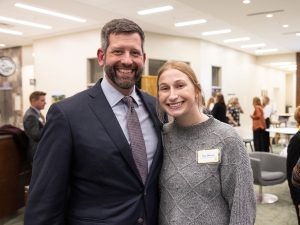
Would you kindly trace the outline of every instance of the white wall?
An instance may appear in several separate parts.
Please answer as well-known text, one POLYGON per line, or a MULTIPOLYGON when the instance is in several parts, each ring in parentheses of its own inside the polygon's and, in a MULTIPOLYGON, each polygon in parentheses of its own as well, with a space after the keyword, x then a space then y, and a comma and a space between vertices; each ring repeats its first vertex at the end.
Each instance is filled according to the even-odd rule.
MULTIPOLYGON (((282 71, 257 65, 255 56, 244 53, 211 43, 202 40, 164 35, 152 33, 146 33, 145 48, 147 58, 167 60, 179 60, 189 62, 196 73, 203 88, 207 101, 211 94, 211 66, 222 66, 222 90, 227 102, 228 98, 228 94, 233 93, 239 97, 245 112, 241 119, 242 125, 251 125, 252 122, 249 116, 253 111, 252 102, 253 97, 257 96, 261 97, 261 90, 262 86, 267 87, 269 96, 272 100, 273 89, 280 86, 279 93, 280 99, 276 99, 278 112, 284 112, 285 102, 285 75, 282 71)), ((93 30, 84 32, 49 38, 35 41, 33 47, 35 55, 35 77, 37 81, 36 89, 47 92, 47 102, 46 111, 49 107, 51 102, 51 94, 64 94, 68 97, 87 88, 87 59, 96 57, 97 50, 100 46, 100 30, 93 30)), ((148 62, 146 62, 145 74, 148 74, 148 62)))

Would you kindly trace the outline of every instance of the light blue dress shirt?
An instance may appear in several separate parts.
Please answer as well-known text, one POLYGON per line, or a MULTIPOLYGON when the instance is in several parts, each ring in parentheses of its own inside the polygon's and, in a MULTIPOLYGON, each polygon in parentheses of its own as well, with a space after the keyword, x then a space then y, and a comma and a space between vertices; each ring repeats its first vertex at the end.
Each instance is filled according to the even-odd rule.
MULTIPOLYGON (((131 92, 130 96, 134 99, 133 104, 138 116, 142 131, 145 142, 146 149, 148 162, 148 173, 150 170, 153 159, 155 153, 157 148, 158 138, 152 121, 141 99, 137 94, 134 87, 132 94, 131 92)), ((111 107, 118 121, 129 144, 130 144, 129 134, 128 133, 126 116, 128 108, 126 104, 122 100, 125 95, 122 94, 110 84, 108 82, 104 76, 101 85, 103 92, 111 107)))

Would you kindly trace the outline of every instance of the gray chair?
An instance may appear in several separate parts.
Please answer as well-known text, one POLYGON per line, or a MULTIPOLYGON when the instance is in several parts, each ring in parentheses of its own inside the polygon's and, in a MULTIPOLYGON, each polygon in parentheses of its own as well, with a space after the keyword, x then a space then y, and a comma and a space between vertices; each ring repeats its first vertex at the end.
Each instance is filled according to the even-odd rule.
POLYGON ((278 197, 274 195, 262 193, 262 186, 267 186, 279 184, 283 183, 286 179, 287 174, 286 173, 286 157, 271 153, 263 152, 250 152, 249 155, 253 172, 254 184, 259 185, 259 192, 256 196, 256 203, 273 203, 277 201, 278 197))

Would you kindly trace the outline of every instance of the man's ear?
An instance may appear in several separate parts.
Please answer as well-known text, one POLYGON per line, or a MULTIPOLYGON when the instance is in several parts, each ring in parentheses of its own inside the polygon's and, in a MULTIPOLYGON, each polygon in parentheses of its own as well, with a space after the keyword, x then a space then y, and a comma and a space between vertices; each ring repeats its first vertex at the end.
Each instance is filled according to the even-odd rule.
POLYGON ((104 65, 104 63, 105 55, 102 49, 100 47, 97 52, 98 63, 102 68, 104 65))

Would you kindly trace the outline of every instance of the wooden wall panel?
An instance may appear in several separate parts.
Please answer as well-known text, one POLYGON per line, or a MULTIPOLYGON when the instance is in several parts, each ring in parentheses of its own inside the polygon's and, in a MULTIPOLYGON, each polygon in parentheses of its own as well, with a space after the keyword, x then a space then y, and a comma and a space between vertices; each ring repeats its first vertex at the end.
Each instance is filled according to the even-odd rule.
POLYGON ((143 77, 142 75, 141 82, 141 89, 146 92, 155 97, 157 97, 157 76, 150 76, 144 75, 143 77))

